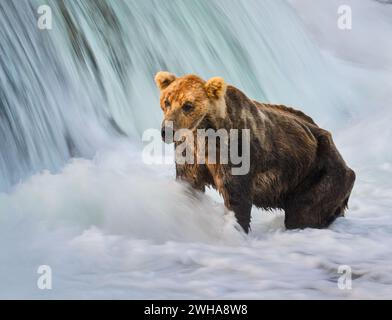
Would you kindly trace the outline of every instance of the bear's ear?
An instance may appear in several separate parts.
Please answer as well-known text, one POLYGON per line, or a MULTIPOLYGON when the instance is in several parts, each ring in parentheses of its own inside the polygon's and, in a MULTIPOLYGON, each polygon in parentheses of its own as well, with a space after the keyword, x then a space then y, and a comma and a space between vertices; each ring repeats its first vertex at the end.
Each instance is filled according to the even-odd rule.
POLYGON ((207 92, 208 97, 213 100, 217 100, 225 96, 226 90, 226 84, 223 78, 219 77, 214 77, 207 81, 206 85, 205 83, 205 88, 207 92))
POLYGON ((163 90, 169 86, 176 78, 177 77, 173 74, 169 72, 163 71, 161 71, 156 74, 155 79, 156 84, 160 90, 163 90))

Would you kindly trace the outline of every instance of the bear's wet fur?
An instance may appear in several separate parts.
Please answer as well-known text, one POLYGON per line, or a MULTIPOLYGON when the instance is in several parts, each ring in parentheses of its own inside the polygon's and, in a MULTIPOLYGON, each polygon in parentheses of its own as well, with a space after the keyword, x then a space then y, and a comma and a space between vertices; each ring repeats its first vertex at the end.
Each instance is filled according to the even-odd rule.
POLYGON ((164 121, 173 121, 174 131, 183 128, 194 130, 199 129, 250 129, 250 171, 244 175, 233 175, 231 170, 233 166, 230 162, 226 164, 176 164, 177 179, 188 182, 195 189, 204 191, 206 186, 212 186, 223 196, 226 207, 234 212, 238 222, 247 233, 249 231, 252 205, 265 209, 283 209, 285 213, 285 225, 287 229, 306 228, 326 228, 338 217, 344 214, 355 179, 355 173, 346 164, 336 147, 329 132, 319 127, 311 118, 300 111, 281 105, 262 103, 250 99, 238 89, 225 83, 222 78, 216 77, 206 81, 195 75, 189 75, 178 77, 168 72, 159 72, 154 78, 161 93, 160 103, 164 114, 164 121), (185 103, 188 111, 184 112, 185 103))

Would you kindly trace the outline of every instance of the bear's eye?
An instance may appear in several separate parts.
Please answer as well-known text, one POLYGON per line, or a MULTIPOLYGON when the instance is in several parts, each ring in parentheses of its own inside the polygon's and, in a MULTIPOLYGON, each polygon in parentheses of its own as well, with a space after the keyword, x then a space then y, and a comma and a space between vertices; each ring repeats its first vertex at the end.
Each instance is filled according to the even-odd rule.
POLYGON ((193 105, 191 102, 187 102, 183 104, 182 109, 184 113, 188 113, 193 110, 194 106, 193 105))
POLYGON ((165 100, 165 107, 166 109, 170 109, 171 106, 169 100, 165 100))

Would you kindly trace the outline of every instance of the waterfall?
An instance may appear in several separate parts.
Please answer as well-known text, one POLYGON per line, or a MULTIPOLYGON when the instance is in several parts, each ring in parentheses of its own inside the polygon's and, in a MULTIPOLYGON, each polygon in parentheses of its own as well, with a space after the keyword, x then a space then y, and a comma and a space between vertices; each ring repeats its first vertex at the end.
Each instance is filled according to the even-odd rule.
POLYGON ((152 79, 158 70, 169 70, 178 74, 195 73, 205 78, 220 75, 255 99, 296 105, 327 126, 344 120, 347 109, 327 65, 308 37, 293 9, 283 1, 235 1, 228 6, 226 1, 149 1, 117 0, 101 1, 25 0, 11 1, 1 0, 0 8, 0 190, 6 190, 33 173, 46 170, 56 173, 70 157, 91 158, 99 148, 103 148, 119 137, 139 137, 143 130, 159 125, 161 116, 158 106, 158 94, 152 79), (38 7, 43 4, 49 5, 53 15, 53 30, 41 30, 37 27, 38 7))

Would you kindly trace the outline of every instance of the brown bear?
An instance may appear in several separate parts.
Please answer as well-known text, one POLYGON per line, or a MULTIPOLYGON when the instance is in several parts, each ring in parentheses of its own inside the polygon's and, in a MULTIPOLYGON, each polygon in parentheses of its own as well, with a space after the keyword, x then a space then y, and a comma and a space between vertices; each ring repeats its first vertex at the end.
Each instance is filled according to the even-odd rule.
POLYGON ((182 128, 189 129, 196 133, 197 129, 250 129, 250 165, 248 173, 243 175, 233 175, 231 170, 234 164, 230 162, 225 164, 213 163, 176 163, 176 171, 177 179, 184 180, 197 190, 204 191, 206 186, 212 186, 223 196, 225 205, 230 210, 234 211, 237 221, 247 233, 250 226, 252 204, 265 210, 277 208, 285 210, 285 225, 287 229, 302 228, 326 228, 338 217, 344 215, 355 178, 355 173, 346 164, 336 147, 329 132, 319 127, 311 118, 300 111, 281 105, 262 103, 250 99, 238 89, 225 83, 222 78, 216 77, 206 81, 195 75, 189 75, 178 77, 168 72, 158 72, 154 80, 160 90, 160 104, 164 114, 164 120, 162 128, 162 136, 164 141, 167 129, 166 125, 170 120, 174 132, 182 128))

